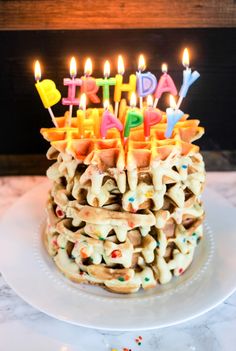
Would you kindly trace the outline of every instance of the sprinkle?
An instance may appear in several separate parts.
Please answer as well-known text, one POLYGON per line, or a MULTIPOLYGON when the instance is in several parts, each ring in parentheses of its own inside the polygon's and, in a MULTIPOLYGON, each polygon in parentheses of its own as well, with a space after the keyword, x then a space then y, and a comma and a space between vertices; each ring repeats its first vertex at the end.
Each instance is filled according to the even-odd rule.
POLYGON ((60 247, 60 249, 64 250, 66 248, 64 247, 60 247))
POLYGON ((133 228, 134 227, 134 223, 129 221, 128 220, 128 224, 130 228, 133 228))
POLYGON ((184 169, 187 169, 187 165, 182 165, 183 170, 184 169))
POLYGON ((193 236, 196 236, 197 234, 195 232, 191 235, 193 236))
POLYGON ((147 282, 151 279, 147 277, 146 276, 144 280, 147 282))
POLYGON ((158 240, 156 243, 156 247, 160 247, 160 242, 158 240))
POLYGON ((119 281, 124 282, 125 281, 124 277, 118 277, 118 279, 119 281))
POLYGON ((184 237, 182 240, 185 244, 186 240, 184 237))
POLYGON ((180 268, 179 270, 179 274, 183 273, 183 268, 180 268))
POLYGON ((122 257, 122 254, 120 250, 113 250, 111 253, 111 257, 113 258, 117 258, 122 257))
POLYGON ((86 252, 86 248, 82 248, 80 251, 80 253, 83 259, 84 258, 85 259, 89 257, 87 253, 86 252))
POLYGON ((135 200, 135 198, 133 197, 131 197, 127 200, 130 202, 134 202, 135 200))
POLYGON ((99 236, 99 240, 104 241, 105 239, 103 237, 99 236))
POLYGON ((118 350, 113 348, 111 351, 118 351, 118 350))
POLYGON ((151 191, 149 191, 145 193, 145 197, 149 198, 153 197, 153 192, 151 191))
POLYGON ((135 339, 135 341, 140 347, 141 345, 141 340, 143 339, 142 336, 139 336, 139 337, 135 339))
POLYGON ((126 274, 125 277, 125 281, 129 280, 130 278, 128 274, 126 274))

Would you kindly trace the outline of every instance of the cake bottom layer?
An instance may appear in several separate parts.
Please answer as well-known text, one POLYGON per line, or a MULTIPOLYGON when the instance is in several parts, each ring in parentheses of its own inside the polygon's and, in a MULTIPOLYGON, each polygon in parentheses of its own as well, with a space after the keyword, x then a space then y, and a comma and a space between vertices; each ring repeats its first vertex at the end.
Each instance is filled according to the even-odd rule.
MULTIPOLYGON (((136 293, 140 288, 147 289, 152 288, 159 284, 169 283, 173 276, 177 277, 183 274, 190 265, 193 259, 195 250, 204 233, 202 223, 204 214, 201 204, 197 201, 192 204, 188 214, 177 221, 175 217, 166 219, 164 223, 160 224, 160 219, 155 225, 151 225, 148 232, 143 231, 141 226, 127 229, 121 226, 114 227, 101 224, 83 222, 76 222, 76 216, 60 213, 55 212, 56 205, 54 199, 50 196, 47 206, 48 217, 46 230, 44 234, 44 242, 48 252, 61 272, 73 282, 95 284, 117 293, 136 293)), ((156 220, 163 214, 163 210, 155 212, 156 220)), ((139 215, 129 214, 131 218, 139 215)))

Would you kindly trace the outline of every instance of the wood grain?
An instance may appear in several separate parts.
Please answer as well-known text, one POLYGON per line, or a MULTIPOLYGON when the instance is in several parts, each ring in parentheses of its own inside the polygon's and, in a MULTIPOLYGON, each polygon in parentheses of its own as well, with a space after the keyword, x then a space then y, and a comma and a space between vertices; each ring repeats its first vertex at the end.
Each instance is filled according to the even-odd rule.
POLYGON ((147 1, 141 0, 102 0, 98 1, 86 0, 24 0, 0 0, 0 30, 34 30, 57 29, 88 29, 153 28, 192 28, 197 27, 201 28, 212 27, 236 27, 236 2, 233 0, 175 0, 151 0, 147 1))

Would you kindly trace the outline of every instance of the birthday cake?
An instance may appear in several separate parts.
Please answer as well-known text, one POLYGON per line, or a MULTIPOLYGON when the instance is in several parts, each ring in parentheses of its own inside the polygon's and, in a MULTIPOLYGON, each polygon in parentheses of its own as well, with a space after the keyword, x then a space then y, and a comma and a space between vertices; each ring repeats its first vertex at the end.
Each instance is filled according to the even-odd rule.
POLYGON ((103 108, 80 109, 75 118, 67 111, 63 117, 54 118, 56 128, 42 128, 41 132, 43 137, 52 144, 47 153, 47 159, 55 161, 46 173, 52 184, 47 203, 47 223, 44 235, 44 243, 49 254, 60 271, 73 282, 97 284, 115 293, 136 293, 140 288, 147 289, 170 282, 171 278, 181 276, 191 264, 198 244, 203 235, 203 223, 204 213, 201 201, 201 194, 203 190, 205 179, 204 163, 198 147, 192 143, 203 135, 204 130, 196 119, 190 119, 177 108, 163 112, 143 102, 142 108, 128 107, 125 100, 120 100, 118 119, 114 115, 112 106, 108 104, 103 108))

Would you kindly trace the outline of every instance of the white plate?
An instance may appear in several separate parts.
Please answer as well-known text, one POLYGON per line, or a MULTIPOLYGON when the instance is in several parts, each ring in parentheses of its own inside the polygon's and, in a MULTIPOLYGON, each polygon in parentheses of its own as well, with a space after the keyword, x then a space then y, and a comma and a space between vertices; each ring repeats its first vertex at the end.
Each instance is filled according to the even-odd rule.
POLYGON ((205 225, 205 236, 197 248, 194 261, 189 269, 181 277, 147 292, 143 291, 132 295, 119 295, 108 292, 99 287, 75 284, 69 281, 58 271, 42 245, 41 234, 43 227, 44 209, 48 190, 50 186, 48 182, 44 182, 35 188, 17 201, 4 217, 0 226, 0 245, 1 249, 0 262, 0 268, 6 281, 23 299, 36 308, 57 319, 78 325, 100 329, 113 330, 133 330, 159 328, 180 323, 198 316, 210 310, 225 300, 236 288, 236 257, 235 253, 236 241, 235 224, 236 210, 220 196, 209 189, 205 191, 204 199, 208 222, 211 228, 205 225))

